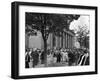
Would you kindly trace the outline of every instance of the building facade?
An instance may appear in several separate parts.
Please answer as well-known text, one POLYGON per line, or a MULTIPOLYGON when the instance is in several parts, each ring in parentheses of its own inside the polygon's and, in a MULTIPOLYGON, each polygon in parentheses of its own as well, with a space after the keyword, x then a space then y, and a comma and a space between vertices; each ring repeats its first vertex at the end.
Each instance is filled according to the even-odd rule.
MULTIPOLYGON (((67 31, 65 30, 62 34, 62 36, 56 36, 53 34, 52 33, 50 34, 49 35, 47 42, 47 47, 48 49, 61 48, 65 48, 72 49, 74 46, 74 38, 75 34, 73 32, 69 31, 67 31)), ((44 48, 44 44, 41 33, 38 31, 37 34, 37 36, 29 36, 28 38, 28 35, 25 35, 25 47, 28 48, 36 48, 43 49, 44 48)))
POLYGON ((53 48, 65 48, 72 49, 74 46, 74 33, 73 33, 69 31, 64 31, 62 34, 62 36, 56 36, 52 34, 50 34, 47 42, 48 46, 48 48, 52 49, 53 48))

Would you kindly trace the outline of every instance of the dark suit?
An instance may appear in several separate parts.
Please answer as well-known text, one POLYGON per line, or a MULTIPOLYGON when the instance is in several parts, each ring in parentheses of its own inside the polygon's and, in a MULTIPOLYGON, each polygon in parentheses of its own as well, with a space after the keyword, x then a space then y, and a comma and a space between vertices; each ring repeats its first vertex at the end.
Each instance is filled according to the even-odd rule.
POLYGON ((32 52, 31 55, 33 59, 33 66, 34 68, 36 64, 37 66, 39 59, 39 54, 35 51, 36 52, 32 52))
POLYGON ((44 62, 44 50, 41 54, 40 58, 41 60, 42 65, 44 62))
POLYGON ((30 56, 27 54, 25 57, 25 68, 29 68, 30 56))

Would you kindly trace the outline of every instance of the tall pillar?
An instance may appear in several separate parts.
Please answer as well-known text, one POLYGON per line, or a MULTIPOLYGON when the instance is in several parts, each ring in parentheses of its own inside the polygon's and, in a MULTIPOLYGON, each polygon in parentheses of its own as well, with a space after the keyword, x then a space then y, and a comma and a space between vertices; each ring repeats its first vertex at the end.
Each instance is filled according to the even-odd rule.
POLYGON ((69 49, 70 47, 70 34, 69 36, 69 49))
POLYGON ((68 33, 68 48, 70 48, 70 37, 68 33))
POLYGON ((58 48, 60 48, 60 37, 58 35, 58 48))
POLYGON ((71 42, 72 44, 71 39, 71 35, 70 38, 70 49, 71 47, 71 42))
POLYGON ((72 35, 72 49, 74 46, 74 37, 72 35))
POLYGON ((67 49, 68 47, 68 39, 69 41, 68 36, 68 32, 67 35, 67 49))
POLYGON ((67 39, 68 37, 67 44, 68 49, 69 47, 69 35, 67 33, 67 39))
POLYGON ((55 36, 55 46, 57 49, 57 36, 55 36))
POLYGON ((60 41, 59 46, 61 49, 61 37, 60 35, 59 39, 60 41))
POLYGON ((59 48, 59 38, 60 37, 56 36, 56 48, 59 48))
POLYGON ((68 48, 68 36, 66 32, 66 48, 68 48))
POLYGON ((63 33, 62 31, 61 42, 61 48, 63 48, 63 33))
POLYGON ((66 40, 65 39, 66 43, 65 47, 67 48, 67 33, 65 34, 66 40))
POLYGON ((71 41, 70 49, 71 47, 72 49, 72 35, 70 39, 71 41))
POLYGON ((65 33, 63 31, 63 48, 65 48, 65 33))
POLYGON ((25 47, 26 49, 29 48, 29 38, 28 34, 25 34, 25 47))
POLYGON ((65 49, 66 47, 66 32, 65 34, 65 49))
POLYGON ((51 32, 50 37, 50 49, 54 48, 53 47, 53 34, 51 32))
POLYGON ((73 47, 73 35, 72 37, 72 49, 73 47))
POLYGON ((69 36, 69 49, 70 47, 70 34, 69 36))
POLYGON ((70 35, 69 40, 70 38, 69 45, 71 49, 71 36, 70 35))
MULTIPOLYGON (((61 49, 61 36, 59 38, 59 46, 61 49)), ((61 32, 59 33, 61 34, 61 32)))
POLYGON ((53 40, 52 42, 53 44, 53 49, 55 47, 56 41, 54 33, 52 36, 53 40))

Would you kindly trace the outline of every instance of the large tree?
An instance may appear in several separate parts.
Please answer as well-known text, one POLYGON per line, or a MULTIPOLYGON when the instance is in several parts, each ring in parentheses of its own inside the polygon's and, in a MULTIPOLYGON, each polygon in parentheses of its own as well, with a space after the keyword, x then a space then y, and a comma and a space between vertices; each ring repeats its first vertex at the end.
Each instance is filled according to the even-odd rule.
POLYGON ((47 61, 47 54, 46 56, 47 52, 46 54, 47 50, 47 40, 50 33, 52 33, 56 35, 61 36, 62 34, 60 33, 62 33, 64 29, 69 30, 69 26, 71 22, 75 19, 76 21, 80 16, 79 15, 65 14, 53 14, 39 13, 26 13, 26 17, 25 21, 27 22, 25 22, 26 28, 26 33, 29 35, 35 35, 38 33, 35 31, 40 31, 44 42, 44 52, 45 52, 44 56, 45 60, 45 64, 48 64, 46 63, 47 61))
POLYGON ((78 31, 76 31, 77 36, 78 40, 78 42, 79 42, 81 47, 89 48, 89 33, 90 33, 88 28, 87 25, 83 25, 85 26, 78 26, 78 31))

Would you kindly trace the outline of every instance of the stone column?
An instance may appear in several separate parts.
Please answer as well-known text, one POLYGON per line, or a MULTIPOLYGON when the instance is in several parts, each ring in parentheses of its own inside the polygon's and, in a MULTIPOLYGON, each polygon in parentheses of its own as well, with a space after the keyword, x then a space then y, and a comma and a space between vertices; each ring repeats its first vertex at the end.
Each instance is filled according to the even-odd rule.
POLYGON ((60 43, 59 44, 60 49, 61 47, 61 35, 59 38, 60 42, 59 40, 60 43))
POLYGON ((68 36, 68 47, 69 49, 70 45, 69 42, 70 44, 69 40, 70 42, 69 33, 68 36))
POLYGON ((60 37, 58 35, 58 48, 60 48, 60 37))
POLYGON ((69 49, 70 47, 70 34, 69 36, 69 49))
POLYGON ((71 47, 72 49, 72 35, 70 39, 71 41, 70 49, 71 47))
POLYGON ((25 34, 25 48, 29 48, 29 38, 28 34, 25 34))
POLYGON ((71 40, 70 39, 70 34, 69 37, 69 47, 70 49, 70 44, 71 40))
POLYGON ((55 46, 55 37, 53 33, 52 35, 52 43, 53 49, 55 46))
POLYGON ((73 47, 73 35, 72 37, 72 49, 73 47))
POLYGON ((54 48, 53 47, 53 34, 50 34, 50 49, 54 48))
POLYGON ((68 47, 68 33, 67 35, 67 49, 68 47))
POLYGON ((67 43, 68 42, 67 33, 66 34, 66 48, 68 48, 67 43))
POLYGON ((62 32, 61 41, 61 48, 63 48, 63 34, 62 32))
POLYGON ((71 35, 70 38, 70 49, 71 47, 71 43, 72 43, 71 39, 71 35))
POLYGON ((65 33, 63 31, 63 48, 65 48, 65 33))
POLYGON ((56 36, 56 48, 59 48, 59 38, 60 37, 56 36))
POLYGON ((66 47, 66 32, 65 34, 65 49, 66 47))
POLYGON ((69 48, 71 48, 71 36, 69 36, 69 48))
POLYGON ((57 44, 58 40, 57 42, 57 36, 55 36, 55 46, 57 49, 57 44))
POLYGON ((74 46, 74 37, 72 35, 72 49, 74 46))
POLYGON ((68 48, 70 48, 70 35, 68 35, 68 48))

